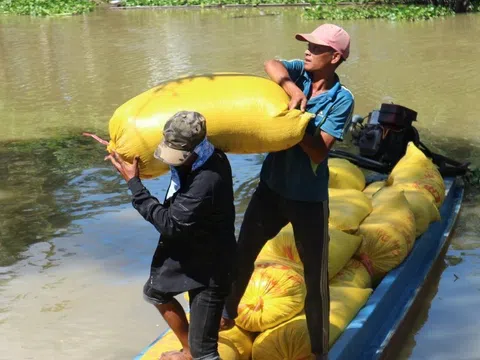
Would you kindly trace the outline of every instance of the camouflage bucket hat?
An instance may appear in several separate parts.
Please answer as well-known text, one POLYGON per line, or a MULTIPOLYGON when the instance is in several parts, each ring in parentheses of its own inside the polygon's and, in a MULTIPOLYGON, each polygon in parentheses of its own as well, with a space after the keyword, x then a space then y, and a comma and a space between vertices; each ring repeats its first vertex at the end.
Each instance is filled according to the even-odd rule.
POLYGON ((181 165, 185 162, 195 149, 206 137, 206 120, 200 113, 189 111, 180 111, 171 117, 165 124, 163 132, 163 140, 158 147, 153 156, 171 166, 177 166, 181 165))

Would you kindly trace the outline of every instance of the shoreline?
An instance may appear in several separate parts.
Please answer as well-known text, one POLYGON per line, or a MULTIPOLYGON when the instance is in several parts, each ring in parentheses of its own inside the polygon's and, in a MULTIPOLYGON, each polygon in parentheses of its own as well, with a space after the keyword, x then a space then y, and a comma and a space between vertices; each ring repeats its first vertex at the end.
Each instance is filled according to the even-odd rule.
MULTIPOLYGON (((176 8, 181 9, 189 9, 216 8, 220 9, 225 8, 256 8, 260 7, 265 8, 272 8, 279 7, 277 8, 288 7, 303 7, 324 6, 328 6, 331 4, 323 3, 319 3, 313 4, 309 3, 275 4, 261 3, 259 4, 227 4, 205 5, 144 5, 128 6, 108 5, 107 8, 114 10, 130 10, 153 9, 172 9, 176 8)), ((371 6, 380 5, 380 2, 368 2, 364 3, 352 2, 339 2, 334 5, 337 6, 371 6)), ((392 4, 393 7, 397 4, 392 4)))

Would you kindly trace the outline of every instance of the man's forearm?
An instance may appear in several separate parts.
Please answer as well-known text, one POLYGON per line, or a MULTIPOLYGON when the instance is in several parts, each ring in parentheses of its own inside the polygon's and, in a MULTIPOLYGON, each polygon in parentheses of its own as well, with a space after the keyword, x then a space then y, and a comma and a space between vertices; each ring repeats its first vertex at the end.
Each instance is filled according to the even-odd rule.
POLYGON ((281 62, 277 60, 269 60, 265 62, 265 70, 268 75, 271 79, 282 87, 288 95, 292 96, 298 88, 295 84, 291 79, 287 70, 281 62))
POLYGON ((319 136, 315 137, 308 134, 305 134, 302 141, 299 144, 302 148, 305 153, 309 156, 314 163, 318 164, 322 162, 328 155, 329 149, 319 136))
POLYGON ((145 219, 154 225, 159 232, 163 233, 171 226, 168 220, 168 209, 166 208, 153 196, 149 192, 138 177, 135 177, 128 181, 128 186, 132 194, 132 205, 145 219))

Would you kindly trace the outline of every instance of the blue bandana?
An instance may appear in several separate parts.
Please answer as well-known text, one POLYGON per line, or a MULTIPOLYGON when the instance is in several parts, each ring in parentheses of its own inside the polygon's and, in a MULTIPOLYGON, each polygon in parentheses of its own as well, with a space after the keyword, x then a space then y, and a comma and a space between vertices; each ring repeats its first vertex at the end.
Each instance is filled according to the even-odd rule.
MULTIPOLYGON (((214 152, 214 146, 208 140, 206 136, 205 139, 198 145, 196 147, 193 152, 195 152, 198 156, 198 157, 192 166, 192 171, 194 171, 201 166, 211 157, 214 152)), ((178 172, 176 168, 170 165, 171 175, 171 182, 166 198, 167 199, 177 192, 180 187, 180 178, 178 172)))

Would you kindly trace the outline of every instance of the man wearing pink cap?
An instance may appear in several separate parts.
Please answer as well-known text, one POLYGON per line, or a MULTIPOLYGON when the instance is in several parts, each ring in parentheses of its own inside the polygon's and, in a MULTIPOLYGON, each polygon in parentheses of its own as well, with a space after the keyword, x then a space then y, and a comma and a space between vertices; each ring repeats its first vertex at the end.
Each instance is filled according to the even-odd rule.
POLYGON ((342 140, 345 126, 351 118, 354 106, 354 98, 350 91, 341 85, 335 70, 349 57, 350 37, 344 29, 332 24, 323 24, 308 34, 297 34, 295 39, 308 43, 303 60, 282 61, 270 60, 265 63, 265 69, 270 78, 282 86, 291 99, 289 105, 290 110, 297 107, 316 115, 308 124, 304 138, 300 143, 286 150, 268 154, 262 166, 259 184, 253 195, 245 214, 238 241, 237 275, 223 313, 221 328, 226 329, 232 326, 237 315, 237 308, 254 268, 255 259, 266 242, 277 235, 286 224, 292 223, 298 252, 303 263, 307 291, 305 309, 312 350, 316 359, 327 360, 329 345, 328 230, 328 152, 336 140, 342 140))

